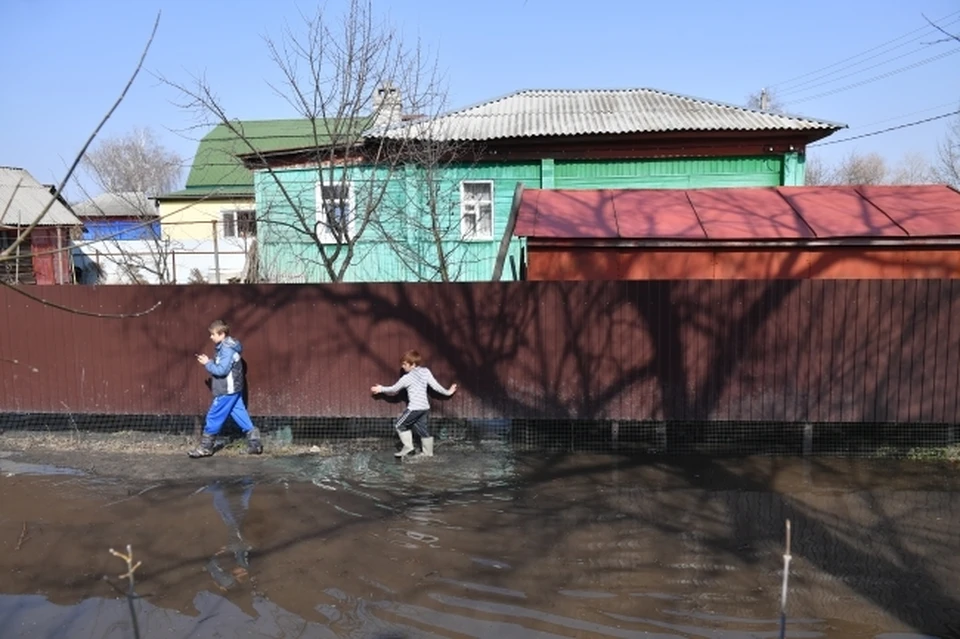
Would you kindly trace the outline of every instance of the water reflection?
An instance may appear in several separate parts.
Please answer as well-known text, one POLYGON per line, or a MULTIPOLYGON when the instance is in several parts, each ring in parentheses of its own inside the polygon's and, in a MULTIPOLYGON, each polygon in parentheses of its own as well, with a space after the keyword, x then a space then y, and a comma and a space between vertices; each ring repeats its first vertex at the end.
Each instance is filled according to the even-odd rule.
MULTIPOLYGON (((960 491, 949 481, 908 468, 826 471, 800 461, 770 463, 766 474, 733 464, 695 468, 665 464, 614 464, 582 457, 547 469, 519 459, 450 454, 438 461, 399 464, 386 455, 365 454, 289 461, 284 475, 269 482, 219 481, 187 493, 197 498, 185 505, 180 492, 157 489, 122 502, 127 518, 162 512, 170 526, 194 531, 207 545, 194 564, 182 559, 183 550, 146 546, 143 557, 155 580, 143 582, 151 594, 137 604, 148 636, 393 637, 638 637, 730 639, 776 637, 783 519, 792 519, 795 535, 789 606, 789 637, 917 639, 911 628, 939 636, 956 636, 959 600, 956 516, 960 509, 960 491), (204 580, 190 608, 159 605, 163 587, 195 593, 200 576, 204 580)), ((120 637, 124 626, 124 601, 89 597, 76 606, 57 606, 42 597, 0 597, 0 629, 16 628, 51 637, 120 637)))
POLYGON ((214 507, 228 529, 227 543, 210 559, 206 568, 220 589, 226 591, 234 588, 249 580, 249 553, 253 547, 244 539, 241 529, 243 518, 250 506, 250 501, 255 484, 253 478, 245 478, 237 482, 229 482, 217 481, 205 487, 202 491, 212 494, 214 507))

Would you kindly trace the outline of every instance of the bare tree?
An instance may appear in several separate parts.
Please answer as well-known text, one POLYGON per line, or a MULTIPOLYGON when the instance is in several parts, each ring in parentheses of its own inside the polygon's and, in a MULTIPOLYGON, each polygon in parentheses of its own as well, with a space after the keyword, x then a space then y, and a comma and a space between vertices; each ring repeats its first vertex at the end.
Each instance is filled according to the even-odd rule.
POLYGON ((785 113, 785 104, 779 97, 775 91, 764 88, 759 91, 752 93, 747 97, 746 104, 747 108, 777 114, 785 113))
POLYGON ((83 158, 83 166, 100 189, 109 193, 143 193, 149 196, 155 196, 175 190, 180 187, 184 160, 178 154, 162 145, 150 128, 136 128, 126 134, 104 139, 83 158))
POLYGON ((492 233, 492 229, 476 228, 476 224, 489 220, 490 216, 463 214, 462 206, 488 206, 471 192, 463 192, 460 177, 465 177, 474 150, 464 144, 443 139, 432 122, 418 122, 416 140, 408 144, 404 159, 402 188, 394 188, 384 201, 376 218, 378 231, 409 276, 419 281, 439 281, 448 282, 460 280, 469 266, 480 261, 470 237, 492 233))
POLYGON ((954 186, 956 188, 960 188, 960 114, 951 120, 946 134, 938 146, 938 162, 934 170, 936 181, 954 186))
POLYGON ((853 152, 848 155, 835 167, 827 166, 819 156, 808 156, 806 162, 806 185, 869 185, 892 184, 905 185, 930 184, 938 181, 938 174, 924 155, 916 152, 907 152, 894 167, 890 168, 886 160, 877 153, 864 154, 853 152))
MULTIPOLYGON (((293 254, 290 259, 305 273, 318 273, 330 281, 341 281, 356 258, 357 244, 369 229, 376 228, 380 207, 401 178, 411 140, 381 137, 375 133, 413 117, 429 118, 443 106, 436 65, 419 46, 408 47, 395 27, 375 16, 371 0, 350 0, 343 14, 333 15, 321 6, 313 16, 303 16, 300 30, 285 29, 281 39, 267 39, 267 50, 282 79, 269 87, 310 124, 313 143, 296 157, 296 166, 309 167, 313 179, 296 183, 284 180, 253 137, 246 134, 202 77, 189 86, 166 80, 186 96, 187 106, 227 128, 240 139, 248 152, 247 165, 262 170, 257 216, 261 255, 267 242, 285 243, 293 254)), ((276 266, 264 262, 261 266, 268 278, 276 266)))
POLYGON ((77 184, 89 199, 75 206, 75 212, 100 231, 85 248, 86 264, 96 263, 103 272, 103 261, 112 264, 119 280, 128 283, 169 283, 174 280, 171 268, 172 243, 161 235, 156 207, 151 197, 175 190, 181 186, 184 160, 178 154, 164 146, 150 128, 135 128, 127 133, 103 140, 84 157, 82 166, 102 194, 92 198, 82 184, 77 184), (90 261, 88 253, 95 253, 98 259, 90 261))
MULTIPOLYGON (((21 246, 30 246, 30 236, 41 223, 55 203, 61 200, 64 189, 70 182, 93 142, 125 98, 140 72, 158 29, 160 20, 160 13, 158 12, 150 35, 134 69, 120 93, 110 108, 102 118, 74 158, 67 171, 58 186, 53 189, 49 199, 32 222, 24 227, 19 227, 16 239, 0 251, 0 264, 6 261, 19 259, 21 246)), ((105 313, 86 311, 58 304, 26 291, 21 287, 0 280, 0 285, 6 286, 21 295, 49 307, 79 315, 101 318, 121 319, 143 316, 159 307, 160 302, 145 310, 129 313, 105 313)), ((4 203, 4 214, 16 198, 20 185, 14 187, 9 201, 4 203)), ((46 253, 60 253, 72 251, 72 247, 67 246, 46 253)))
POLYGON ((922 153, 914 152, 907 152, 889 175, 888 184, 908 185, 931 184, 937 182, 937 176, 934 168, 922 153))
POLYGON ((111 273, 119 282, 137 284, 150 283, 165 284, 173 282, 171 263, 172 254, 178 245, 162 235, 160 221, 154 201, 143 192, 105 192, 94 198, 73 205, 74 211, 84 222, 87 229, 92 231, 86 240, 76 246, 85 259, 85 266, 96 264, 103 277, 102 283, 110 283, 111 273))
MULTIPOLYGON (((935 168, 935 175, 936 181, 952 185, 956 188, 960 188, 960 114, 951 120, 946 136, 938 146, 938 164, 935 168)), ((950 41, 960 41, 960 34, 949 31, 924 16, 928 23, 940 32, 945 37, 939 42, 950 41)))
POLYGON ((886 162, 882 156, 874 152, 863 154, 852 152, 840 162, 834 173, 836 184, 849 185, 873 185, 887 183, 889 171, 886 162))
POLYGON ((825 163, 819 155, 807 155, 805 162, 805 185, 812 186, 829 185, 835 183, 834 171, 829 167, 825 163))

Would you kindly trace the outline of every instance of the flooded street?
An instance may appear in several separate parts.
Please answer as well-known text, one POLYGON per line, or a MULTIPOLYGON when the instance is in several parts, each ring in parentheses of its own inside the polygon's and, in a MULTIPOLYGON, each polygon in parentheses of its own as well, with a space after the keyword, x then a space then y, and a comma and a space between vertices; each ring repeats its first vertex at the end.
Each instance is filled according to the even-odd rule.
MULTIPOLYGON (((955 466, 930 462, 753 458, 724 460, 634 459, 609 455, 518 456, 506 450, 443 450, 437 458, 396 463, 388 451, 321 457, 211 459, 200 475, 163 480, 146 455, 121 474, 57 472, 12 454, 0 461, 0 637, 116 638, 133 636, 121 575, 126 566, 107 551, 131 545, 142 566, 137 572, 137 617, 143 637, 495 637, 500 638, 607 637, 710 638, 777 637, 785 519, 793 521, 793 547, 788 605, 788 637, 900 638, 960 636, 960 480, 955 466)), ((164 463, 196 469, 198 463, 177 457, 164 463)))

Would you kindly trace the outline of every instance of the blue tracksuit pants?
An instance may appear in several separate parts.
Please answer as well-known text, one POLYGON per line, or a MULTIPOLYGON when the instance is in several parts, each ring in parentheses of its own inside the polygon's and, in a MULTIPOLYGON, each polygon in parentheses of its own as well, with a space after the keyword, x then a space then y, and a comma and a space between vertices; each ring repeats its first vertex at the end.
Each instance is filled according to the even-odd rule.
POLYGON ((240 393, 215 396, 207 414, 204 435, 212 436, 219 433, 227 418, 231 417, 238 426, 246 433, 251 431, 254 427, 240 393))

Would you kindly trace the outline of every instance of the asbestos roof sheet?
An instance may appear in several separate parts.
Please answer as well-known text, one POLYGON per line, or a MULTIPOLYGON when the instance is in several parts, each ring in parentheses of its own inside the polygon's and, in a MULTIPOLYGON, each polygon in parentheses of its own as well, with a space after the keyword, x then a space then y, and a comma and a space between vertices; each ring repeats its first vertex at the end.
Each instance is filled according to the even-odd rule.
MULTIPOLYGON (((22 168, 0 167, 0 225, 9 227, 30 225, 40 216, 46 206, 54 197, 47 186, 42 185, 28 172, 22 168)), ((73 226, 82 224, 75 214, 59 200, 54 201, 40 221, 39 226, 73 226)))
POLYGON ((145 194, 140 192, 122 192, 120 193, 103 193, 91 199, 73 205, 73 209, 76 215, 82 218, 130 217, 137 218, 157 216, 156 204, 145 194))
POLYGON ((455 141, 485 141, 508 138, 695 131, 770 131, 819 132, 821 137, 846 125, 811 118, 766 112, 733 105, 646 88, 612 90, 525 90, 429 119, 397 126, 370 135, 391 138, 413 138, 455 141))
POLYGON ((752 241, 875 238, 891 239, 960 237, 960 193, 946 186, 925 185, 919 186, 723 188, 684 190, 526 190, 521 194, 515 235, 523 237, 571 240, 582 239, 700 241, 752 241))

